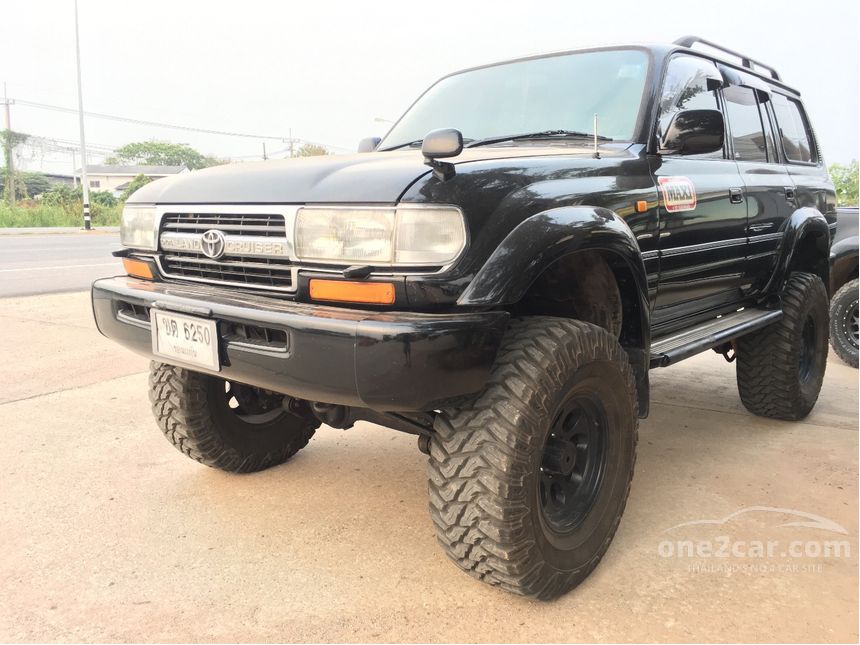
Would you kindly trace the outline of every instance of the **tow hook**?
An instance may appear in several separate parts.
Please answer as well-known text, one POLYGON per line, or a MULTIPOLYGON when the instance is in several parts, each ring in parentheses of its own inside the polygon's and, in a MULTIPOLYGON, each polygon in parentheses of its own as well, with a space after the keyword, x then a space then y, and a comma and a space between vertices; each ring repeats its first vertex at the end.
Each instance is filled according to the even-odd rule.
POLYGON ((736 350, 736 346, 734 341, 729 341, 717 347, 713 348, 715 352, 720 353, 729 364, 735 361, 737 357, 736 350))

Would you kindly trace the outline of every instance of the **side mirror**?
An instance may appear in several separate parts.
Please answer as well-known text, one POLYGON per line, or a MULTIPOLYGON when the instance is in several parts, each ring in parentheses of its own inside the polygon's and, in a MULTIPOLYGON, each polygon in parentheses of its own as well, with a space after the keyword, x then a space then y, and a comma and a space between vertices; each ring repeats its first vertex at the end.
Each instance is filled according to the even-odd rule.
POLYGON ((463 140, 462 133, 456 129, 438 129, 430 132, 424 137, 422 144, 422 153, 426 160, 433 160, 443 158, 454 157, 460 154, 463 148, 463 140))
POLYGON ((676 113, 671 119, 659 144, 658 154, 667 155, 676 154, 681 155, 703 154, 718 151, 723 147, 725 126, 722 113, 717 110, 701 109, 699 110, 687 110, 676 113))
POLYGON ((359 143, 357 152, 362 153, 375 151, 381 141, 381 137, 369 137, 362 139, 359 143))

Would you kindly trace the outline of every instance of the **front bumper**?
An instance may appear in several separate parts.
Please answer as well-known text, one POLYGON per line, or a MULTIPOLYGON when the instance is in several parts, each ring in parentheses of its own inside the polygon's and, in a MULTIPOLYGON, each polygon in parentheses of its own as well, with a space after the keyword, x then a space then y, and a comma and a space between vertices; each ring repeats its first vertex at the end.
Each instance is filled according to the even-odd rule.
POLYGON ((96 323, 101 334, 147 357, 153 358, 149 312, 153 308, 212 319, 218 322, 221 369, 217 376, 283 393, 306 400, 392 411, 432 410, 440 406, 445 400, 479 391, 485 385, 507 324, 508 313, 500 311, 454 314, 426 314, 402 312, 376 312, 298 303, 210 287, 145 281, 123 276, 98 280, 92 285, 92 303, 96 323), (248 343, 231 332, 237 329, 255 329, 284 340, 278 344, 248 343))

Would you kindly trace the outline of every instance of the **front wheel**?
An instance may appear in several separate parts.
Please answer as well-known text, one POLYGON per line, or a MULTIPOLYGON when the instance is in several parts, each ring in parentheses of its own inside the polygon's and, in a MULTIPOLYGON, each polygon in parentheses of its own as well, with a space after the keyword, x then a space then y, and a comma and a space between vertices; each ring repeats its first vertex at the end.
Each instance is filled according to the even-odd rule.
POLYGON ((303 402, 295 401, 280 394, 161 363, 152 362, 150 368, 150 397, 153 413, 166 438, 181 452, 190 458, 211 467, 226 471, 244 473, 262 470, 282 463, 306 445, 320 424, 303 402))
POLYGON ((828 337, 828 302, 825 287, 820 277, 807 273, 792 273, 781 294, 783 318, 761 330, 742 337, 737 342, 737 384, 742 404, 755 415, 785 420, 798 420, 807 416, 815 405, 822 385, 826 366, 828 337))
POLYGON ((555 598, 582 582, 600 561, 615 534, 627 500, 634 467, 638 420, 636 391, 632 369, 618 341, 604 330, 588 323, 557 318, 535 317, 512 320, 486 389, 460 408, 443 411, 437 418, 429 459, 430 508, 439 541, 455 564, 482 581, 519 594, 544 599, 555 598))

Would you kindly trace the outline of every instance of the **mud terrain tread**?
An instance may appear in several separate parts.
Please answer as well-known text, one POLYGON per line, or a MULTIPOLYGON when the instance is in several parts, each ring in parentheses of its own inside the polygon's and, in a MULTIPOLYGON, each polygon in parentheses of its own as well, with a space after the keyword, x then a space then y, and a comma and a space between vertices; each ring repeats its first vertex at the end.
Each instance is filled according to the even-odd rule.
POLYGON ((858 350, 845 338, 840 325, 841 317, 851 313, 845 309, 857 301, 857 294, 860 281, 854 279, 841 287, 834 295, 831 302, 831 312, 830 335, 831 345, 838 357, 848 365, 854 368, 858 368, 858 350))
POLYGON ((798 349, 804 321, 802 314, 807 303, 824 308, 826 318, 828 309, 826 291, 821 278, 814 274, 797 272, 791 274, 782 293, 783 317, 777 322, 761 330, 738 339, 737 381, 741 402, 752 413, 760 416, 784 420, 799 420, 807 415, 815 401, 810 404, 802 395, 800 382, 798 378, 798 349))
MULTIPOLYGON (((438 415, 428 465, 431 515, 440 544, 456 565, 477 579, 515 593, 543 599, 555 598, 585 579, 604 555, 620 522, 621 513, 614 519, 614 525, 596 555, 584 567, 564 573, 553 568, 537 552, 529 518, 529 505, 535 502, 526 498, 523 482, 528 473, 528 456, 543 446, 535 444, 541 437, 538 409, 548 414, 547 405, 550 393, 563 386, 564 376, 588 359, 609 358, 623 369, 634 406, 630 413, 635 419, 636 391, 633 373, 625 353, 613 336, 592 324, 558 318, 536 317, 512 320, 487 387, 466 406, 438 415)), ((621 511, 626 503, 633 472, 631 467, 621 511)), ((635 464, 636 428, 631 462, 635 464)))
POLYGON ((283 463, 307 444, 314 433, 316 427, 311 424, 302 425, 297 431, 284 430, 284 441, 278 450, 260 450, 250 441, 240 446, 233 445, 225 440, 210 412, 206 384, 207 376, 181 368, 152 361, 150 368, 149 395, 153 413, 158 424, 165 436, 175 448, 190 458, 208 466, 229 472, 246 473, 258 471, 283 463))

